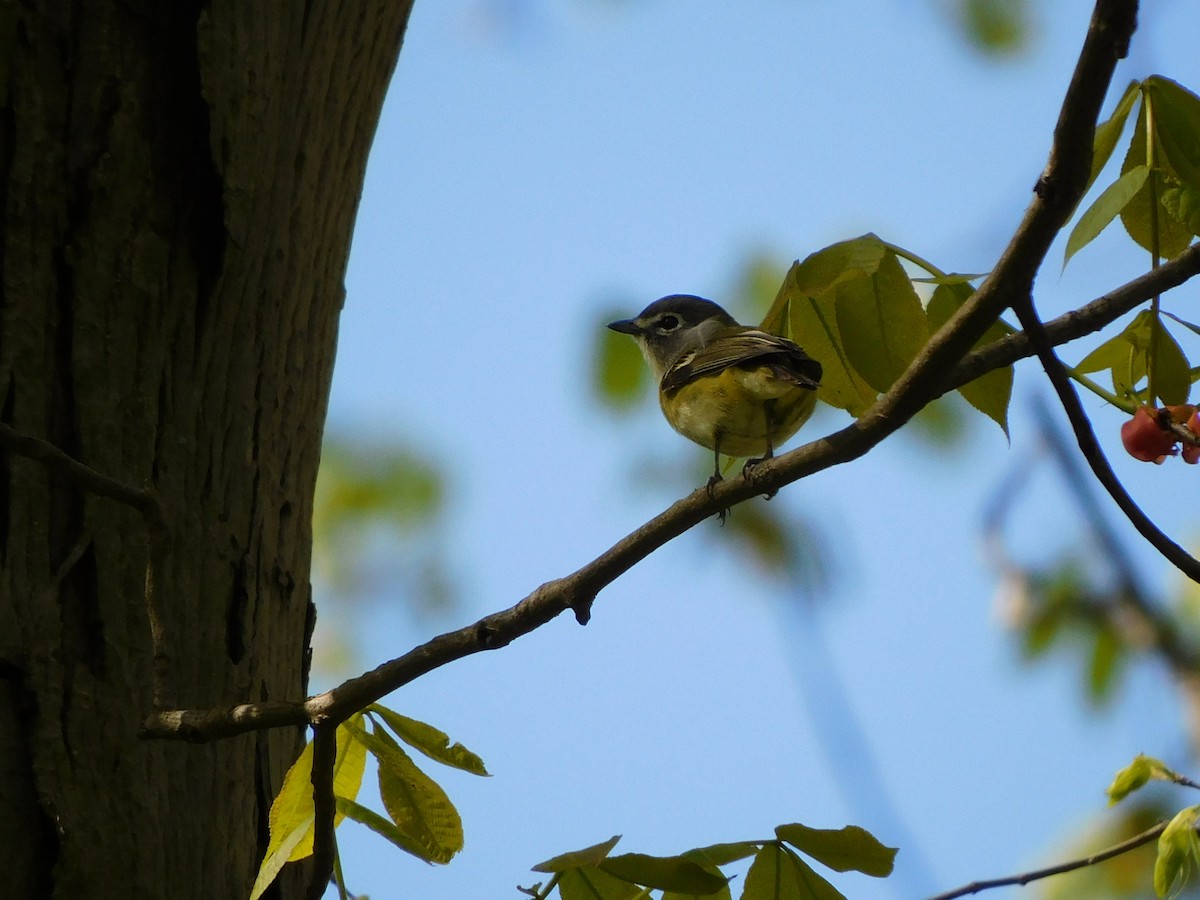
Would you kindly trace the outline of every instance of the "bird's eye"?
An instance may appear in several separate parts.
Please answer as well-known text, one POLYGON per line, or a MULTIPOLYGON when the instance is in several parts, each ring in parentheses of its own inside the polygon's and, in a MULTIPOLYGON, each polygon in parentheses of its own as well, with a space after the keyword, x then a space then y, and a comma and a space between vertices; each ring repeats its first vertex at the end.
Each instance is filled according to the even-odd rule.
POLYGON ((661 317, 658 321, 658 329, 662 334, 676 330, 680 326, 681 322, 678 316, 672 314, 668 314, 661 317))

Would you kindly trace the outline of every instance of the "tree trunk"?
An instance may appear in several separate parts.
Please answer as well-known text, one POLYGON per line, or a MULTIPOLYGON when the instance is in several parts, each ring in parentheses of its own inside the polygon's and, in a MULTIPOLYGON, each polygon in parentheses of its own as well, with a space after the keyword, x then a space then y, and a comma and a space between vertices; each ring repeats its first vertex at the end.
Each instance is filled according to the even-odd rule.
MULTIPOLYGON (((351 231, 371 139, 411 6, 411 2, 213 2, 0 2, 0 420, 27 435, 45 439, 101 474, 156 493, 169 530, 148 587, 152 532, 137 509, 88 491, 79 479, 8 449, 0 464, 0 895, 24 898, 234 898, 247 895, 265 845, 268 805, 305 737, 297 731, 263 733, 202 746, 139 740, 136 731, 157 699, 194 707, 304 696, 313 616, 309 579, 311 507, 351 231), (161 612, 162 639, 152 641, 148 596, 161 612)), ((279 883, 279 897, 297 894, 303 872, 279 883)))

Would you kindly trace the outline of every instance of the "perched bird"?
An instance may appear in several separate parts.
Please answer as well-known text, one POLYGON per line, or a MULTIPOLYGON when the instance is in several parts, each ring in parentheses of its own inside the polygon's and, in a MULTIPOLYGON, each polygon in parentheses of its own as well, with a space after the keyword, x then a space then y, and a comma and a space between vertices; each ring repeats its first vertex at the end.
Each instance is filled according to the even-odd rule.
POLYGON ((776 447, 793 435, 812 413, 823 367, 791 339, 740 324, 716 303, 693 295, 670 295, 655 301, 634 318, 612 322, 608 328, 635 337, 658 383, 660 406, 669 424, 679 433, 714 452, 714 471, 709 487, 720 481, 720 455, 755 457, 747 462, 746 470, 772 456, 776 447))

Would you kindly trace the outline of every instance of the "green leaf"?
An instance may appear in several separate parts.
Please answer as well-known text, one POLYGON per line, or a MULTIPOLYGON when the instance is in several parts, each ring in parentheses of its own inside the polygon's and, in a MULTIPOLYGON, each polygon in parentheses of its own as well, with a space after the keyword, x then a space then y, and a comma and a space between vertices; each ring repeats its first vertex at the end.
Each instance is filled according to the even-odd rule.
POLYGON ((728 882, 725 878, 705 870, 701 865, 682 856, 660 857, 637 853, 630 853, 605 858, 597 867, 614 876, 636 884, 657 889, 708 895, 718 892, 728 882))
POLYGON ((854 870, 875 877, 886 877, 891 874, 897 849, 886 847, 867 831, 859 826, 847 826, 837 830, 827 829, 814 829, 798 823, 777 826, 776 835, 810 857, 839 872, 854 870))
MULTIPOLYGON (((839 277, 859 277, 859 269, 832 271, 835 262, 841 263, 844 257, 861 258, 846 252, 830 253, 843 245, 836 245, 792 265, 762 328, 788 336, 803 346, 810 355, 822 364, 823 374, 818 396, 823 401, 857 416, 865 411, 878 395, 858 374, 847 358, 837 322, 835 286, 839 277)), ((884 250, 876 244, 880 257, 884 250)))
MULTIPOLYGON (((704 897, 710 900, 731 900, 731 894, 729 880, 720 870, 717 866, 699 854, 701 850, 693 850, 683 853, 682 857, 699 863, 706 872, 722 882, 722 886, 714 892, 709 893, 688 891, 665 890, 660 900, 699 900, 704 897)), ((747 855, 752 855, 758 849, 752 845, 751 850, 747 855)))
MULTIPOLYGON (((1147 376, 1150 364, 1155 365, 1155 387, 1157 395, 1169 406, 1185 402, 1191 381, 1190 367, 1179 345, 1149 309, 1143 309, 1120 333, 1099 346, 1085 357, 1076 367, 1079 372, 1085 373, 1111 369, 1114 391, 1121 396, 1135 396, 1138 391, 1138 386, 1147 376)), ((1153 402, 1153 398, 1146 398, 1146 402, 1153 402)))
POLYGON ((1200 189, 1187 184, 1165 188, 1161 194, 1161 201, 1164 208, 1187 229, 1194 235, 1200 235, 1200 189))
POLYGON ((1159 780, 1174 781, 1178 776, 1158 759, 1140 753, 1130 765, 1119 771, 1106 791, 1111 806, 1143 786, 1152 779, 1159 780))
POLYGON ((482 776, 489 775, 481 758, 457 742, 450 746, 448 735, 433 726, 400 714, 377 703, 368 707, 369 711, 380 716, 387 725, 399 738, 428 757, 449 766, 482 776))
POLYGON ((615 835, 606 841, 577 850, 564 853, 531 867, 533 871, 548 873, 563 872, 571 868, 581 866, 596 866, 607 857, 620 839, 621 835, 615 835))
POLYGON ((1190 392, 1191 378, 1190 365, 1180 346, 1159 318, 1157 327, 1148 340, 1149 365, 1153 372, 1155 385, 1155 392, 1165 405, 1176 405, 1186 403, 1190 392))
POLYGON ((399 829, 422 851, 420 855, 431 862, 446 863, 463 847, 462 819, 442 788, 419 768, 389 734, 383 731, 370 732, 358 727, 351 730, 375 757, 378 763, 378 784, 384 807, 399 829))
POLYGON ((1123 174, 1105 190, 1079 219, 1068 238, 1063 263, 1064 269, 1073 255, 1097 237, 1144 187, 1150 172, 1147 166, 1141 165, 1133 168, 1123 174))
POLYGON ((1140 95, 1141 83, 1134 79, 1126 88, 1109 119, 1097 126, 1094 138, 1092 168, 1087 185, 1089 189, 1109 160, 1120 136, 1123 131, 1129 114, 1135 101, 1140 95))
POLYGON ((1178 897, 1193 878, 1197 865, 1200 861, 1200 840, 1195 832, 1200 807, 1194 806, 1181 810, 1165 828, 1158 841, 1158 856, 1155 863, 1153 880, 1155 891, 1159 897, 1178 897))
POLYGON ((914 277, 910 280, 916 283, 938 285, 968 285, 972 282, 986 277, 986 273, 962 274, 964 273, 947 273, 946 275, 914 277))
POLYGON ((1152 101, 1156 140, 1171 168, 1181 181, 1195 188, 1200 188, 1200 98, 1173 80, 1159 76, 1152 76, 1145 81, 1152 101))
POLYGON ((723 866, 752 856, 758 852, 759 844, 748 842, 730 842, 711 845, 687 851, 683 856, 714 866, 723 866))
MULTIPOLYGON (((280 791, 272 803, 268 819, 270 840, 252 889, 251 900, 257 900, 270 885, 286 863, 306 858, 313 853, 315 811, 313 801, 312 774, 313 747, 310 741, 285 774, 280 791)), ((351 738, 350 726, 363 718, 359 714, 337 728, 334 779, 334 797, 355 797, 360 787, 365 765, 365 749, 351 738)), ((335 816, 335 827, 342 817, 335 816)))
POLYGON ((747 873, 741 900, 845 900, 843 895, 790 850, 775 842, 768 842, 756 855, 747 873))
POLYGON ((558 884, 559 893, 562 900, 631 900, 648 896, 648 892, 626 881, 617 878, 595 867, 584 866, 568 868, 562 872, 558 884))
POLYGON ((336 801, 338 812, 346 817, 363 825, 386 839, 402 850, 426 862, 430 862, 426 849, 392 822, 370 809, 352 800, 338 797, 336 801))
MULTIPOLYGON (((1014 380, 1014 370, 1011 365, 986 373, 959 389, 959 393, 976 409, 986 415, 998 424, 1007 436, 1008 432, 1007 417, 1014 380)), ((941 328, 973 292, 968 284, 944 284, 937 287, 931 297, 926 310, 929 331, 933 333, 941 328)), ((977 349, 1007 336, 1013 331, 1005 322, 999 320, 990 326, 973 348, 977 349)))
POLYGON ((835 311, 847 358, 864 381, 878 392, 885 392, 903 372, 928 340, 928 322, 920 300, 907 275, 894 253, 889 252, 883 258, 874 273, 842 281, 835 289, 836 297, 835 311))
POLYGON ((773 333, 793 336, 797 333, 788 329, 788 306, 792 300, 801 297, 818 297, 832 290, 841 280, 873 274, 889 251, 876 235, 869 233, 860 237, 836 243, 809 255, 803 262, 795 262, 785 278, 784 287, 790 286, 793 293, 786 295, 782 288, 760 326, 773 333))
MULTIPOLYGON (((1127 232, 1136 243, 1152 253, 1156 249, 1161 256, 1169 259, 1178 255, 1190 244, 1192 236, 1190 230, 1180 223, 1162 203, 1163 192, 1179 184, 1167 160, 1156 158, 1156 164, 1144 185, 1122 209, 1120 215, 1127 232)), ((1122 174, 1148 164, 1147 151, 1147 111, 1144 102, 1136 122, 1131 142, 1122 165, 1122 174)))

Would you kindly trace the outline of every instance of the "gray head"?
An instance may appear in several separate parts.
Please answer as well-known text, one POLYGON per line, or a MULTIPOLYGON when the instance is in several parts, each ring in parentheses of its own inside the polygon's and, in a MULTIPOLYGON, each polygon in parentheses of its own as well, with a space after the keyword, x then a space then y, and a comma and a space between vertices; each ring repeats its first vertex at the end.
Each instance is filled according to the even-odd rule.
POLYGON ((610 329, 635 337, 656 377, 660 379, 670 364, 684 352, 705 346, 715 334, 726 328, 739 325, 735 319, 716 303, 693 295, 677 294, 660 298, 649 305, 635 318, 617 321, 607 325, 610 329))

